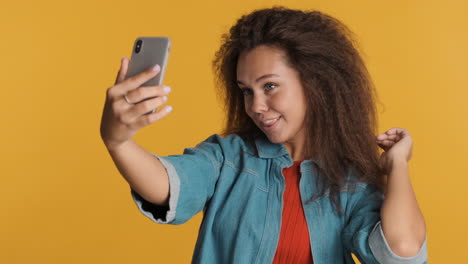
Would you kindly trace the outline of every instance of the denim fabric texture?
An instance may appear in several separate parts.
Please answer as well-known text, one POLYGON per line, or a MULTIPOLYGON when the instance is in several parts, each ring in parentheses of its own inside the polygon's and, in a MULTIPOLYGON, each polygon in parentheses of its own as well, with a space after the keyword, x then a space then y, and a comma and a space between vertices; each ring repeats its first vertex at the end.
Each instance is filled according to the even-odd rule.
MULTIPOLYGON (((192 258, 192 263, 272 263, 279 240, 285 185, 282 169, 293 165, 293 161, 283 144, 270 142, 266 137, 258 137, 251 144, 234 134, 223 137, 216 133, 192 148, 186 148, 181 155, 160 156, 152 154, 162 162, 169 176, 170 188, 169 206, 159 206, 148 202, 131 188, 131 195, 139 210, 155 223, 181 225, 203 210, 203 216, 192 258)), ((400 257, 393 252, 386 241, 380 222, 380 209, 384 198, 383 193, 362 182, 347 185, 340 193, 340 203, 343 209, 343 216, 339 216, 334 209, 328 195, 309 201, 313 194, 318 192, 319 186, 316 180, 319 171, 315 160, 304 160, 300 166, 301 179, 299 185, 301 198, 308 227, 314 264, 327 264, 354 263, 351 253, 355 254, 361 263, 421 264, 427 262, 427 236, 417 255, 412 257, 400 257)), ((354 177, 351 172, 346 177, 354 177)))

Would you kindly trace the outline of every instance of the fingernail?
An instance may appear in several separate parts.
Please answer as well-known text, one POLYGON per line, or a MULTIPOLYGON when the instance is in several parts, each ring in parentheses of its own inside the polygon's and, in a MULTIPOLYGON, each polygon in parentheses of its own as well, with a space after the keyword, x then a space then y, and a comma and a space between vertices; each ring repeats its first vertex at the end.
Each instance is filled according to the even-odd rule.
POLYGON ((164 88, 165 92, 170 92, 171 90, 172 89, 168 86, 165 86, 164 88))
POLYGON ((172 106, 168 106, 166 109, 166 112, 171 112, 172 110, 172 106))
POLYGON ((160 67, 157 63, 153 68, 152 70, 154 71, 158 71, 160 68, 160 67))
POLYGON ((162 100, 163 98, 163 101, 167 101, 167 96, 163 96, 162 100))

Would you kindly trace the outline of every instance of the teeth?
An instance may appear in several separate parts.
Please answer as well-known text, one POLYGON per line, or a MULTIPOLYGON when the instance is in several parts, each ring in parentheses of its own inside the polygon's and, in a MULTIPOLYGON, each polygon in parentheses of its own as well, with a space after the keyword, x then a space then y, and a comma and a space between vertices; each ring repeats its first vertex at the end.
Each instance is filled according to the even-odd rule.
POLYGON ((279 119, 280 118, 276 118, 276 119, 267 120, 262 122, 262 123, 267 125, 270 124, 279 119))

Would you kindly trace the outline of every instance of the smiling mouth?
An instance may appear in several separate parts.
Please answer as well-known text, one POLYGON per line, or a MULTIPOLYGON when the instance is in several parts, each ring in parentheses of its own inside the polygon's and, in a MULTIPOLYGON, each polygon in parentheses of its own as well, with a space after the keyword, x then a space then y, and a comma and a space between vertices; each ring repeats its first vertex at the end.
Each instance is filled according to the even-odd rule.
POLYGON ((281 118, 281 116, 275 119, 266 120, 269 122, 260 122, 263 128, 270 128, 274 126, 281 118))

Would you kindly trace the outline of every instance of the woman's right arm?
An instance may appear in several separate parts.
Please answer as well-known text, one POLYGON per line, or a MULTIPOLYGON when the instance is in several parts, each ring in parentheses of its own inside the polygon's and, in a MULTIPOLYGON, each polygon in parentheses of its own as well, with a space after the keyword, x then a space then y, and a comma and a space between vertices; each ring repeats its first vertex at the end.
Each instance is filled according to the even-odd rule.
POLYGON ((124 57, 114 85, 108 89, 102 117, 100 131, 101 137, 119 171, 132 189, 149 202, 159 205, 168 205, 169 189, 170 189, 168 175, 165 168, 159 160, 131 139, 138 130, 163 118, 170 112, 171 107, 167 106, 156 112, 150 111, 161 106, 167 101, 167 95, 170 91, 162 85, 141 87, 145 82, 154 77, 160 72, 160 67, 151 68, 126 80, 126 75, 129 61, 124 57))
POLYGON ((120 173, 129 184, 131 188, 149 202, 163 206, 163 205, 168 206, 169 194, 169 182, 168 175, 165 168, 159 160, 132 140, 130 140, 116 147, 108 148, 108 150, 114 162, 120 173))

